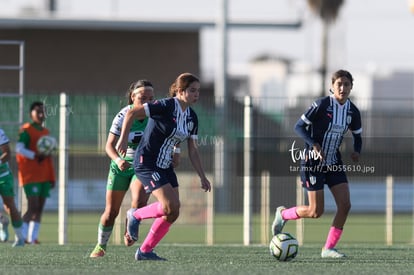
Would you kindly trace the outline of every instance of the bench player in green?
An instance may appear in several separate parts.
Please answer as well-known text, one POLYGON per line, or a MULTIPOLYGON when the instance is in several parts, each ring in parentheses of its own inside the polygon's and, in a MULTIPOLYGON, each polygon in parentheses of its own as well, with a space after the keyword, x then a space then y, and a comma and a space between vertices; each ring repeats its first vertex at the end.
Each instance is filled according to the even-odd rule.
MULTIPOLYGON (((105 149, 107 154, 111 160, 107 182, 106 203, 105 210, 101 216, 98 228, 98 242, 94 249, 90 255, 91 258, 101 257, 105 255, 107 244, 112 232, 116 217, 117 217, 124 197, 129 187, 131 191, 131 207, 138 208, 145 206, 149 198, 149 194, 145 192, 142 185, 135 175, 132 163, 135 151, 140 141, 148 121, 148 117, 142 120, 135 120, 131 128, 128 140, 128 147, 126 156, 121 158, 115 149, 115 146, 121 133, 122 124, 125 116, 129 109, 133 108, 133 106, 140 106, 145 103, 153 101, 154 97, 154 92, 152 83, 147 80, 139 80, 136 82, 132 83, 127 93, 128 105, 121 110, 114 118, 108 136, 105 149)), ((129 236, 124 236, 125 245, 129 246, 135 243, 127 237, 129 236)), ((176 148, 174 160, 178 163, 178 158, 179 148, 176 148)))

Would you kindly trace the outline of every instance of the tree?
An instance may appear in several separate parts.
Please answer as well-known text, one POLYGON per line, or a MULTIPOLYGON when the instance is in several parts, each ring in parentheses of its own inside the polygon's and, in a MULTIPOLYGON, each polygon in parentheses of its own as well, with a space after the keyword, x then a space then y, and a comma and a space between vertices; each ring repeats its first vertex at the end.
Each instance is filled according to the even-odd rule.
POLYGON ((330 25, 334 22, 344 1, 345 0, 307 0, 309 6, 311 10, 321 18, 322 22, 321 49, 321 62, 320 66, 321 82, 321 96, 324 96, 325 92, 325 83, 327 71, 328 57, 328 34, 330 25))

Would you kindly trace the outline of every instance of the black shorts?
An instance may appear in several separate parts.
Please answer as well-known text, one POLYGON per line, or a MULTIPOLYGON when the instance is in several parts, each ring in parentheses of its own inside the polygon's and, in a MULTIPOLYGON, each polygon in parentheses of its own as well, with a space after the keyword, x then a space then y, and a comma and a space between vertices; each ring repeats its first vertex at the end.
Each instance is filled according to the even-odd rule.
POLYGON ((339 171, 330 171, 326 168, 328 167, 312 166, 302 165, 301 167, 300 174, 303 187, 309 191, 313 191, 322 190, 325 184, 330 188, 336 185, 341 183, 348 182, 346 174, 343 170, 339 171))
POLYGON ((142 164, 138 164, 134 169, 137 177, 143 185, 146 193, 150 193, 164 185, 169 184, 174 188, 179 186, 178 183, 177 177, 174 171, 173 167, 165 169, 160 168, 155 166, 151 167, 147 165, 142 164))

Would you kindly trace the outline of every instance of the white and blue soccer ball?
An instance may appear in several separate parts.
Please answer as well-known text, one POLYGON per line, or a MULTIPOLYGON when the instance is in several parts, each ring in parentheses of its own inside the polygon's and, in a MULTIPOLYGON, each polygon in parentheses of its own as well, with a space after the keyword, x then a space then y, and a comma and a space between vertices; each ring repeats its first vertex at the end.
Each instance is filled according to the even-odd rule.
POLYGON ((37 151, 45 155, 49 155, 53 153, 57 148, 57 142, 55 138, 51 136, 47 135, 40 137, 37 142, 37 151))
POLYGON ((280 233, 274 236, 273 236, 269 244, 270 254, 280 261, 289 261, 293 259, 297 256, 299 246, 298 242, 295 237, 294 237, 289 233, 280 233))

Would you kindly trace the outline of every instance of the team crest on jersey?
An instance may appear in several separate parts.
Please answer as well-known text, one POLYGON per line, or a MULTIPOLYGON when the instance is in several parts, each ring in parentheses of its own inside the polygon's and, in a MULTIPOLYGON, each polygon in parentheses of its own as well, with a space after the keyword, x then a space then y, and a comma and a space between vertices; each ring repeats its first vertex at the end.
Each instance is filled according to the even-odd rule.
POLYGON ((310 176, 309 179, 311 184, 314 185, 316 184, 316 177, 314 176, 310 176))
POLYGON ((352 116, 350 115, 348 115, 347 118, 347 124, 350 124, 352 120, 352 116))

